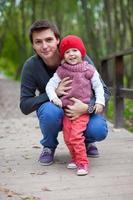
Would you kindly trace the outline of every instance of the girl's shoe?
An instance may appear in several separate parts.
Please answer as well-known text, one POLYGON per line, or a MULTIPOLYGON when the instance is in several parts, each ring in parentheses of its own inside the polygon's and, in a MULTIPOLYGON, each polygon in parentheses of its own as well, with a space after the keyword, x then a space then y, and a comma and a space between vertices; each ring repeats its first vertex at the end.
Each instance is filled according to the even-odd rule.
POLYGON ((77 167, 76 163, 74 161, 70 161, 68 165, 67 166, 68 169, 76 169, 77 167))
POLYGON ((88 164, 81 164, 77 166, 77 175, 79 176, 83 176, 88 174, 89 167, 88 164))

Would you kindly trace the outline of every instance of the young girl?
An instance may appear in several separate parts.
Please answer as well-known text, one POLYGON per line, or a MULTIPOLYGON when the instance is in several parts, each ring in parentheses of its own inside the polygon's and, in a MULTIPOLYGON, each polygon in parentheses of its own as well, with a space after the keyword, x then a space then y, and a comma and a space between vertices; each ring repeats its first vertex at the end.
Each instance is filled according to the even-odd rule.
MULTIPOLYGON (((62 65, 58 67, 57 71, 54 75, 49 81, 46 87, 46 91, 49 98, 52 102, 58 106, 63 107, 65 111, 67 110, 67 106, 73 105, 72 97, 78 99, 83 102, 88 104, 93 94, 92 89, 94 90, 96 98, 96 102, 94 107, 95 113, 101 113, 105 104, 104 93, 103 87, 99 78, 99 74, 93 66, 84 61, 84 58, 86 54, 86 49, 82 40, 78 37, 74 35, 69 35, 64 37, 61 42, 59 48, 60 53, 62 61, 62 65), (55 91, 59 84, 61 80, 66 77, 69 77, 72 81, 71 85, 71 89, 69 89, 65 95, 59 98, 55 91)), ((66 111, 65 113, 63 123, 64 140, 70 152, 71 156, 71 160, 67 167, 67 168, 72 169, 77 168, 77 175, 84 175, 88 174, 89 167, 90 165, 87 157, 85 144, 84 140, 84 136, 83 132, 84 132, 89 121, 89 117, 88 113, 82 115, 75 119, 70 119, 66 111)))

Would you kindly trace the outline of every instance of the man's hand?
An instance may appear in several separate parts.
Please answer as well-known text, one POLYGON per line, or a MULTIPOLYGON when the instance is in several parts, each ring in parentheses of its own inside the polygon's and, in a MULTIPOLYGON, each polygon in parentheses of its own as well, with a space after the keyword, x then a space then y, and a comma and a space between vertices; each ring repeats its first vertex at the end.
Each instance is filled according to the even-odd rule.
POLYGON ((95 104, 94 109, 96 114, 101 114, 103 112, 104 106, 101 104, 97 104, 99 103, 95 104))
POLYGON ((71 81, 69 77, 65 77, 67 78, 62 79, 57 89, 56 88, 56 93, 58 97, 65 95, 67 95, 67 91, 71 89, 71 87, 72 79, 71 81))
POLYGON ((73 97, 74 98, 69 99, 75 103, 72 105, 68 105, 66 109, 65 110, 65 114, 72 120, 76 119, 77 118, 82 115, 82 114, 87 113, 88 109, 88 105, 77 99, 73 97))

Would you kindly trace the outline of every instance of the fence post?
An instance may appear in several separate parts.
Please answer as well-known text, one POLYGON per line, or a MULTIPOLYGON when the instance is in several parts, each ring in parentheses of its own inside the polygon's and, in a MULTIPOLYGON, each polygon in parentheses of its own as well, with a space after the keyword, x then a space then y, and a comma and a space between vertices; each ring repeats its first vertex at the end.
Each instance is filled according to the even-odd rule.
MULTIPOLYGON (((109 86, 108 84, 109 80, 108 67, 108 60, 102 60, 101 63, 100 69, 100 73, 102 76, 102 78, 106 85, 109 86)), ((104 112, 107 116, 108 109, 108 107, 106 104, 104 111, 104 112)))
POLYGON ((114 95, 114 110, 115 108, 114 115, 114 127, 116 128, 120 128, 124 126, 123 111, 124 113, 124 101, 123 97, 120 97, 120 93, 119 89, 122 88, 123 88, 123 79, 124 69, 123 56, 116 56, 115 58, 114 79, 113 87, 114 95))
POLYGON ((107 84, 108 80, 108 61, 106 60, 102 60, 100 70, 100 74, 102 75, 102 79, 103 79, 105 83, 105 80, 107 84))

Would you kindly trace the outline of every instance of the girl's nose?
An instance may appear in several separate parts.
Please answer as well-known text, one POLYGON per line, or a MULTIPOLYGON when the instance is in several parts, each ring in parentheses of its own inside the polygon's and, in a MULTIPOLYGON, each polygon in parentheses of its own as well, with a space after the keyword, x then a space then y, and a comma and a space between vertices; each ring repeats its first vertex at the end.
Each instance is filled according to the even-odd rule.
POLYGON ((72 55, 73 55, 73 51, 69 51, 69 54, 72 55))

